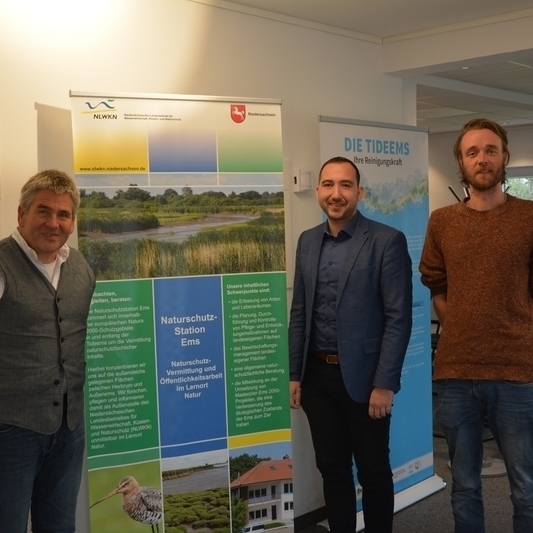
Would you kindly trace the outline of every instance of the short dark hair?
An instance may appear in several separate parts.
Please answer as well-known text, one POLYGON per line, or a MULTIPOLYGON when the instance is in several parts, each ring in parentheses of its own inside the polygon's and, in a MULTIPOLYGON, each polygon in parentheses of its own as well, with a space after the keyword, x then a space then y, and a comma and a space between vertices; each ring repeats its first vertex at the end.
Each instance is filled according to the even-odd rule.
POLYGON ((356 180, 358 187, 360 183, 360 174, 359 170, 355 164, 349 159, 345 157, 341 156, 336 156, 331 158, 324 163, 321 168, 319 172, 319 178, 318 180, 320 184, 320 181, 323 169, 329 164, 341 164, 346 163, 350 165, 354 168, 355 172, 356 180))

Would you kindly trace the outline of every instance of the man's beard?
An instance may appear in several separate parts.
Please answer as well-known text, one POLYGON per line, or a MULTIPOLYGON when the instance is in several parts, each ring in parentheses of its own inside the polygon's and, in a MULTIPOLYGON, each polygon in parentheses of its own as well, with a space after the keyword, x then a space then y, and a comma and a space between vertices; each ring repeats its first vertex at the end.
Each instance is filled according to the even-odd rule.
MULTIPOLYGON (((505 165, 502 164, 499 168, 485 167, 489 170, 492 170, 492 174, 490 174, 490 179, 478 179, 477 175, 482 171, 482 168, 478 168, 474 173, 468 173, 463 167, 463 180, 467 183, 469 187, 478 191, 483 192, 491 189, 505 181, 505 165)), ((489 174, 481 174, 484 176, 489 176, 489 174)))

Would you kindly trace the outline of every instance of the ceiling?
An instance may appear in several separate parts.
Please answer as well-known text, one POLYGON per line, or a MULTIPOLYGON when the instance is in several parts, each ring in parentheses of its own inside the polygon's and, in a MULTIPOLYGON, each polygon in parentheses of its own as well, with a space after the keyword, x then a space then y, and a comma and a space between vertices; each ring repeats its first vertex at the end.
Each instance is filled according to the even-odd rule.
MULTIPOLYGON (((328 26, 376 42, 385 43, 412 36, 419 32, 438 32, 445 27, 475 26, 488 18, 496 22, 510 17, 531 16, 533 4, 530 0, 426 0, 192 0, 231 9, 233 8, 261 16, 272 16, 282 20, 294 19, 321 27, 328 26)), ((487 117, 508 126, 533 123, 533 49, 530 54, 519 53, 505 55, 505 60, 495 57, 493 62, 479 66, 473 65, 466 69, 445 70, 431 73, 432 77, 474 84, 510 92, 497 97, 485 97, 458 90, 418 84, 417 95, 417 122, 419 126, 427 127, 431 133, 458 130, 466 121, 477 116, 487 117), (519 98, 507 98, 513 94, 523 95, 519 98)), ((488 33, 489 38, 496 38, 493 34, 488 33)))

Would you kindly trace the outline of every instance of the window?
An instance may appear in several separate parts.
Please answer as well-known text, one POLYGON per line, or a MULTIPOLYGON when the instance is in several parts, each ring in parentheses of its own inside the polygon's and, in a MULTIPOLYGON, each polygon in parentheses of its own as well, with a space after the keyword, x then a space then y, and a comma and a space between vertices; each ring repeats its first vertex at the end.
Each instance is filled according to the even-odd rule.
POLYGON ((533 176, 525 176, 523 177, 513 177, 507 179, 506 187, 506 191, 512 195, 520 198, 533 200, 533 176))
POLYGON ((268 489, 264 488, 262 489, 250 490, 249 493, 249 498, 250 500, 267 496, 267 490, 268 489))
POLYGON ((284 492, 285 494, 294 492, 293 491, 293 483, 285 483, 284 486, 284 492))
POLYGON ((284 505, 284 510, 286 511, 293 510, 293 503, 292 501, 290 502, 285 502, 284 505))
POLYGON ((522 167, 510 167, 506 168, 506 176, 507 180, 505 185, 506 189, 510 194, 519 198, 529 199, 533 200, 533 167, 529 166, 524 166, 522 167))

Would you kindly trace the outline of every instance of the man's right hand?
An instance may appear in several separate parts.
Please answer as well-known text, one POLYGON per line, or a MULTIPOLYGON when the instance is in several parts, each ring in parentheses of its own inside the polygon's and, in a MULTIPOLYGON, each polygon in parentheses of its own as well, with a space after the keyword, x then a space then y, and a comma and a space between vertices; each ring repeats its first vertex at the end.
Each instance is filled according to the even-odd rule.
POLYGON ((296 409, 301 408, 301 389, 299 381, 290 381, 290 407, 296 409))

